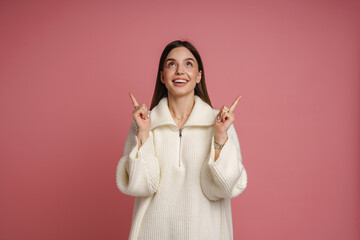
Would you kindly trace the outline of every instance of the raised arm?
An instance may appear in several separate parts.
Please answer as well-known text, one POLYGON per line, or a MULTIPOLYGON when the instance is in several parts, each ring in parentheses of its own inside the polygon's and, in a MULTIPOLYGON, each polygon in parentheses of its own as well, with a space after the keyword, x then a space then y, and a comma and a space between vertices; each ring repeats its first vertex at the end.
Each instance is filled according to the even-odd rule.
POLYGON ((217 115, 214 125, 214 135, 212 140, 211 149, 208 160, 203 166, 201 170, 201 188, 206 197, 211 200, 217 200, 223 198, 232 198, 237 196, 244 191, 247 185, 247 175, 244 167, 242 163, 242 158, 240 146, 238 139, 237 134, 233 125, 234 117, 233 112, 240 98, 239 96, 229 109, 224 105, 217 115))
POLYGON ((149 131, 150 123, 150 116, 145 105, 138 105, 136 99, 130 95, 135 107, 133 114, 134 120, 132 124, 126 140, 123 156, 119 162, 116 171, 116 182, 119 189, 124 193, 133 196, 138 196, 143 197, 150 196, 157 191, 160 179, 160 171, 158 161, 155 155, 154 145, 152 132, 149 131))

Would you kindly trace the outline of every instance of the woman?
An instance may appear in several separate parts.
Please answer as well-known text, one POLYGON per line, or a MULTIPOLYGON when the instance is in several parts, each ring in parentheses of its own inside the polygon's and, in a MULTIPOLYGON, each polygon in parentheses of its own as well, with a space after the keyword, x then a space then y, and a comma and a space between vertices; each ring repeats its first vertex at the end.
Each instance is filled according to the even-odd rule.
POLYGON ((164 50, 160 59, 157 80, 150 110, 144 104, 140 105, 130 92, 130 96, 134 106, 133 117, 133 122, 126 141, 123 156, 120 160, 117 168, 116 177, 118 188, 124 193, 136 197, 133 214, 132 225, 129 240, 174 240, 181 239, 208 240, 233 239, 232 221, 230 199, 239 195, 247 187, 247 175, 243 165, 238 138, 233 125, 234 117, 234 110, 240 98, 236 99, 230 108, 223 106, 220 111, 212 109, 206 86, 203 65, 199 54, 192 44, 186 41, 175 41, 168 44, 164 50))

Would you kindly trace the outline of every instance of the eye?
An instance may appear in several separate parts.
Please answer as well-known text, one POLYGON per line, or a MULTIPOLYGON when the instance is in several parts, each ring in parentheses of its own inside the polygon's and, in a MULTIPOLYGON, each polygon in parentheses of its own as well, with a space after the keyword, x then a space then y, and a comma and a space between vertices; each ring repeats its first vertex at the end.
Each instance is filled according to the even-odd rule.
POLYGON ((174 66, 174 62, 169 62, 168 65, 169 67, 174 66))
POLYGON ((193 66, 192 61, 191 63, 190 61, 186 63, 188 67, 189 66, 193 66))

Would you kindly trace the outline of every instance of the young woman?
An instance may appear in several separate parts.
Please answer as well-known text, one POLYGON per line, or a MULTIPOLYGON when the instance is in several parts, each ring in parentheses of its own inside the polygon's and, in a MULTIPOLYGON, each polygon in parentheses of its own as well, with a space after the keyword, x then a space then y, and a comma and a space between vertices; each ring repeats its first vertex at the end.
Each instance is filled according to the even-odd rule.
POLYGON ((203 65, 199 53, 192 44, 186 41, 175 41, 168 44, 161 55, 155 89, 150 110, 144 104, 140 104, 130 92, 131 99, 134 106, 133 121, 125 144, 124 153, 117 166, 116 179, 118 188, 124 193, 136 197, 129 240, 226 240, 233 239, 231 208, 230 198, 236 197, 243 192, 247 185, 247 175, 243 165, 238 138, 233 125, 234 117, 234 110, 240 98, 236 98, 233 104, 228 109, 225 105, 219 110, 213 109, 207 92, 203 65))

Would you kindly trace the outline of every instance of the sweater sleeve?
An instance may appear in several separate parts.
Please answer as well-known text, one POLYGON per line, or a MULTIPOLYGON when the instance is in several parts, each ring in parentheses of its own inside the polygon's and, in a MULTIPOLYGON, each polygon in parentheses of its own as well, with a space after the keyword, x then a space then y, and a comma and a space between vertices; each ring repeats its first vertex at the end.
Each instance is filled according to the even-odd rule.
POLYGON ((232 124, 227 132, 228 134, 228 139, 220 152, 218 159, 215 161, 214 137, 212 137, 210 154, 208 160, 204 164, 201 170, 201 187, 203 192, 208 199, 214 201, 223 198, 234 198, 244 191, 247 185, 247 174, 243 165, 240 146, 234 126, 232 124))
POLYGON ((155 149, 153 141, 153 134, 150 130, 148 138, 138 150, 138 141, 136 136, 137 130, 136 123, 133 121, 125 143, 124 152, 118 164, 116 171, 116 183, 120 191, 125 194, 137 197, 145 197, 153 195, 157 191, 160 178, 160 171, 158 161, 155 155, 155 149))

